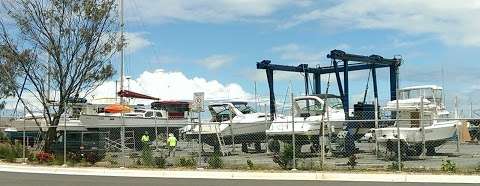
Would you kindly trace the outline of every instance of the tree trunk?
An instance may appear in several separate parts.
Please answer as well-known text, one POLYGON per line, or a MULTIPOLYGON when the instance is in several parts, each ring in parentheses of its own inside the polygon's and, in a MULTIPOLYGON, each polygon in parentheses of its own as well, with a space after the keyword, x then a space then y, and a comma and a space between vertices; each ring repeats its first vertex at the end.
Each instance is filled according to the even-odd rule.
POLYGON ((57 128, 60 118, 60 114, 61 116, 60 112, 56 117, 55 115, 47 130, 45 141, 45 146, 43 147, 43 151, 51 153, 53 152, 52 145, 56 142, 57 138, 57 128))

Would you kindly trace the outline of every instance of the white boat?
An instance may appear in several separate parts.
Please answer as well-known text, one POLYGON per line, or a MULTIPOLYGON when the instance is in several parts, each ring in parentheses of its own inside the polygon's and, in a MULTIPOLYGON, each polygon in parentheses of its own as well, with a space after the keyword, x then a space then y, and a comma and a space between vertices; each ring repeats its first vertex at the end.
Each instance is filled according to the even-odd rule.
MULTIPOLYGON (((42 113, 36 113, 36 112, 31 114, 27 114, 23 117, 14 119, 8 122, 7 125, 13 128, 16 128, 17 131, 40 131, 40 129, 43 131, 47 131, 50 126, 48 126, 45 118, 42 113)), ((83 126, 78 118, 74 118, 69 115, 63 114, 60 119, 57 127, 57 131, 63 131, 66 126, 66 130, 71 131, 86 131, 86 128, 83 126)))
POLYGON ((184 127, 188 122, 188 102, 179 102, 170 101, 166 102, 156 102, 152 103, 152 107, 158 107, 154 109, 136 108, 131 112, 124 113, 122 118, 121 113, 104 113, 106 112, 95 114, 84 114, 80 116, 80 120, 83 125, 87 128, 118 128, 122 126, 129 127, 150 127, 167 128, 165 127, 177 128, 184 127))
POLYGON ((300 151, 302 145, 312 144, 310 151, 314 152, 320 149, 319 139, 321 132, 322 121, 325 127, 325 135, 328 135, 329 132, 336 133, 343 130, 345 118, 345 115, 340 97, 330 94, 321 94, 319 95, 299 96, 294 98, 293 109, 295 114, 293 118, 294 122, 294 128, 292 131, 292 116, 277 116, 271 126, 266 132, 269 139, 269 149, 273 152, 278 152, 280 149, 280 141, 287 143, 291 143, 292 139, 292 133, 296 134, 295 135, 297 150, 300 151))
MULTIPOLYGON (((208 123, 202 123, 201 128, 201 134, 202 142, 214 146, 215 150, 219 150, 221 143, 226 144, 242 144, 242 150, 245 151, 248 143, 255 143, 257 150, 260 146, 260 143, 265 141, 265 132, 270 126, 268 117, 263 113, 259 113, 249 106, 247 102, 239 101, 231 101, 233 102, 228 102, 212 104, 208 106, 210 112, 212 117, 208 123)), ((183 128, 181 130, 186 137, 190 139, 198 139, 199 127, 198 123, 193 125, 190 125, 183 128)))
POLYGON ((445 143, 456 135, 456 128, 460 123, 459 121, 449 117, 449 113, 445 108, 442 102, 442 87, 430 85, 403 88, 399 90, 398 107, 397 100, 388 102, 384 110, 396 113, 399 121, 393 126, 385 128, 376 129, 375 132, 378 143, 386 147, 391 151, 397 152, 398 137, 401 141, 402 147, 406 155, 417 156, 421 154, 423 150, 423 140, 425 143, 427 154, 435 154, 435 148, 445 143), (400 135, 397 134, 397 124, 399 127, 400 135), (424 132, 421 129, 423 124, 424 132), (423 113, 421 112, 423 106, 423 113))
POLYGON ((295 115, 293 119, 295 121, 294 130, 292 130, 292 116, 278 116, 270 127, 266 132, 270 137, 281 136, 291 137, 293 131, 297 135, 302 135, 307 136, 318 135, 322 120, 327 126, 327 120, 330 124, 329 129, 333 131, 338 130, 342 130, 345 119, 345 115, 343 109, 341 99, 337 96, 328 94, 330 95, 319 95, 301 96, 293 98, 295 101, 293 105, 295 115), (326 97, 328 106, 324 106, 326 97), (328 110, 328 115, 324 110, 324 109, 328 110))

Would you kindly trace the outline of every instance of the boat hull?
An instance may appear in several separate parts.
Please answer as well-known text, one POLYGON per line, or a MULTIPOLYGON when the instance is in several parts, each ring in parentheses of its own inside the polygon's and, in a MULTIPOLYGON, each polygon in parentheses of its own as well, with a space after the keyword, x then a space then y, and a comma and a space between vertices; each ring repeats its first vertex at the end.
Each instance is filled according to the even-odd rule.
MULTIPOLYGON (((202 129, 201 135, 202 141, 210 145, 214 145, 218 144, 217 130, 221 134, 226 144, 232 144, 233 140, 236 144, 241 143, 260 142, 265 141, 265 131, 270 127, 270 123, 260 122, 255 122, 253 123, 210 123, 201 125, 202 129)), ((191 125, 182 129, 184 136, 188 139, 198 139, 199 132, 198 125, 191 125)))
POLYGON ((84 115, 80 116, 81 123, 87 128, 106 128, 126 126, 127 127, 172 127, 172 128, 176 127, 178 128, 186 126, 188 123, 188 119, 182 119, 168 120, 164 118, 151 118, 129 117, 111 116, 89 115, 84 115))
MULTIPOLYGON (((425 146, 428 148, 434 148, 439 146, 454 138, 456 134, 458 121, 448 121, 437 123, 431 126, 425 127, 425 146)), ((400 127, 400 136, 401 144, 410 147, 417 149, 423 146, 423 141, 422 137, 423 133, 420 128, 408 128, 400 127)), ((388 148, 394 144, 398 143, 397 131, 397 127, 390 127, 377 129, 375 131, 377 138, 376 140, 379 144, 388 148)), ((391 148, 392 151, 396 151, 395 148, 391 148)))

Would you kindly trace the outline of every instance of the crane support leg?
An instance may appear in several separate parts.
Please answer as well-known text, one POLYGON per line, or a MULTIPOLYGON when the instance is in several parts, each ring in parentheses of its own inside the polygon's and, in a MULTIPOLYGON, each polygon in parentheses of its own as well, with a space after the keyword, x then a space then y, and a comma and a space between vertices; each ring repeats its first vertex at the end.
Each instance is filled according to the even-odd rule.
POLYGON ((266 69, 266 72, 268 84, 270 95, 269 93, 270 101, 270 117, 271 121, 273 121, 275 117, 276 110, 274 88, 273 74, 273 70, 271 69, 266 69))
POLYGON ((378 100, 378 93, 377 82, 376 69, 374 68, 372 68, 372 79, 373 83, 374 95, 374 99, 378 101, 377 98, 378 100))
POLYGON ((315 94, 321 94, 321 74, 319 73, 314 73, 314 86, 315 94))

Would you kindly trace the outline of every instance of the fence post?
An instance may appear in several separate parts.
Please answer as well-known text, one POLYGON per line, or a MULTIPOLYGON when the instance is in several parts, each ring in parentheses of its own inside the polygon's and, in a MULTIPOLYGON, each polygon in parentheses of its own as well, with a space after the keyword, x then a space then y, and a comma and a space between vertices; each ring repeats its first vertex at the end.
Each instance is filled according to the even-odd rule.
POLYGON ((378 158, 379 147, 377 139, 377 130, 379 127, 378 109, 378 99, 375 99, 374 104, 374 108, 375 106, 374 111, 375 129, 374 133, 375 147, 375 154, 378 158))
POLYGON ((202 130, 201 123, 201 112, 198 112, 198 124, 199 128, 198 135, 199 148, 197 164, 198 164, 197 167, 199 170, 201 167, 202 151, 202 145, 201 134, 202 130))
MULTIPOLYGON (((270 130, 269 129, 267 117, 267 104, 264 104, 264 107, 265 111, 264 109, 265 115, 264 120, 265 122, 265 126, 266 130, 270 130)), ((265 141, 266 153, 269 153, 268 142, 268 135, 266 131, 265 134, 265 141)))
POLYGON ((63 155, 64 161, 62 166, 65 167, 67 166, 67 155, 66 157, 67 152, 66 148, 67 136, 67 128, 66 130, 67 124, 67 102, 65 99, 64 106, 64 128, 63 145, 63 155))
POLYGON ((295 115, 294 102, 295 104, 293 93, 291 93, 291 99, 292 105, 291 109, 292 121, 292 140, 293 158, 292 160, 293 168, 292 170, 296 170, 296 149, 295 132, 295 118, 294 120, 295 115))
MULTIPOLYGON (((323 169, 325 166, 325 114, 323 114, 322 117, 322 122, 320 123, 322 128, 322 143, 320 149, 320 155, 322 159, 322 161, 320 163, 320 167, 321 167, 323 171, 323 169)), ((328 116, 328 106, 325 106, 325 111, 327 114, 327 119, 329 119, 328 116)), ((323 104, 327 104, 325 99, 325 103, 323 104)))
POLYGON ((402 171, 401 160, 401 149, 400 128, 399 117, 400 113, 399 106, 399 93, 397 89, 396 96, 396 114, 395 118, 396 118, 395 124, 396 122, 397 132, 397 155, 398 171, 402 171))
POLYGON ((123 166, 120 168, 125 168, 126 166, 126 154, 125 149, 126 151, 125 142, 125 120, 123 110, 121 113, 121 120, 122 124, 120 130, 121 145, 122 151, 121 149, 122 162, 123 166))
POLYGON ((455 96, 455 118, 456 124, 455 122, 456 130, 457 139, 456 148, 456 152, 460 152, 460 143, 461 137, 459 121, 458 118, 459 120, 458 105, 458 98, 459 97, 455 96))
POLYGON ((26 114, 26 109, 24 104, 24 114, 23 129, 23 149, 22 156, 23 160, 22 158, 23 163, 21 164, 26 164, 26 146, 25 142, 26 138, 26 130, 25 132, 26 128, 25 126, 26 124, 26 119, 25 121, 26 117, 25 118, 26 114))
POLYGON ((168 140, 169 134, 169 114, 170 113, 166 112, 167 117, 166 118, 166 137, 168 140))
MULTIPOLYGON (((158 151, 158 142, 159 144, 158 135, 157 120, 158 115, 157 117, 157 112, 153 112, 155 113, 154 116, 154 128, 155 136, 154 140, 155 144, 155 150, 158 151)), ((168 126, 168 111, 167 113, 167 128, 168 126)))
POLYGON ((425 158, 426 147, 425 136, 426 132, 425 131, 425 125, 423 119, 424 121, 424 98, 425 97, 421 96, 420 113, 420 123, 422 134, 422 149, 421 158, 425 158))
POLYGON ((232 112, 230 110, 229 115, 229 121, 230 131, 232 143, 232 152, 233 152, 237 151, 235 149, 235 137, 233 127, 233 123, 232 118, 233 120, 232 116, 232 112))

